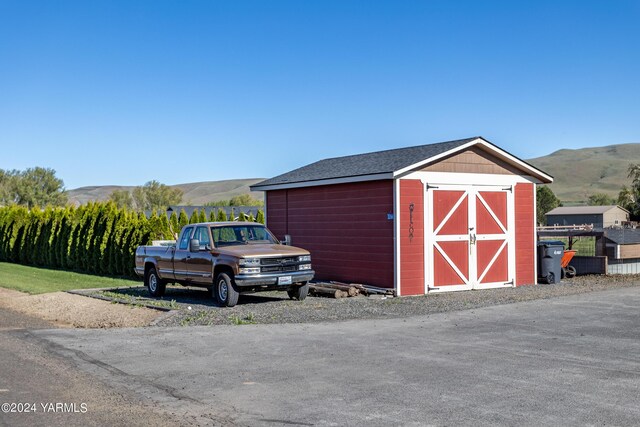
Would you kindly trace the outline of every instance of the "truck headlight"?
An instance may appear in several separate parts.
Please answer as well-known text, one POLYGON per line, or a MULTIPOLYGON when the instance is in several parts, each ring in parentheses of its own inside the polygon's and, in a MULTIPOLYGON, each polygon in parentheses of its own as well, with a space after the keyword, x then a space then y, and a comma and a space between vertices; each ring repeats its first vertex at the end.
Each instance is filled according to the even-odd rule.
POLYGON ((244 266, 251 267, 260 266, 260 259, 258 258, 242 258, 240 259, 239 260, 239 264, 240 266, 244 266))
POLYGON ((239 268, 239 273, 242 274, 258 274, 260 273, 260 269, 259 267, 257 268, 239 268))
POLYGON ((299 265, 299 270, 311 270, 311 264, 301 264, 303 265, 299 265))
POLYGON ((299 256, 298 259, 299 262, 310 262, 311 260, 311 256, 309 255, 302 255, 304 256, 299 256))

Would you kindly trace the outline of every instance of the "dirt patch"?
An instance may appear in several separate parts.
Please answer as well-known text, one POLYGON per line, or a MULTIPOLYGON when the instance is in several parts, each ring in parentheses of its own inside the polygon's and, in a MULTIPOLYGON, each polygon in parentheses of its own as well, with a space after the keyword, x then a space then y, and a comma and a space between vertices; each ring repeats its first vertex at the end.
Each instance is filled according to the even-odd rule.
POLYGON ((114 304, 109 302, 61 292, 36 295, 31 295, 17 291, 0 288, 0 306, 49 321, 59 327, 86 328, 138 327, 147 326, 163 313, 156 310, 119 304, 114 304))

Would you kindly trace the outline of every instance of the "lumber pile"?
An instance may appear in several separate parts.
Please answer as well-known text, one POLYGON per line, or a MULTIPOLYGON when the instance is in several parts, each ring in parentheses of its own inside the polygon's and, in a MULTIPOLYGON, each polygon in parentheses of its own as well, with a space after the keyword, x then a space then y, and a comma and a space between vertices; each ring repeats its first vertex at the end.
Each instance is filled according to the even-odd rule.
POLYGON ((309 291, 311 295, 323 297, 337 298, 354 297, 360 295, 367 296, 376 294, 387 295, 393 295, 393 289, 380 288, 361 284, 336 282, 334 280, 329 282, 316 282, 310 283, 309 291))

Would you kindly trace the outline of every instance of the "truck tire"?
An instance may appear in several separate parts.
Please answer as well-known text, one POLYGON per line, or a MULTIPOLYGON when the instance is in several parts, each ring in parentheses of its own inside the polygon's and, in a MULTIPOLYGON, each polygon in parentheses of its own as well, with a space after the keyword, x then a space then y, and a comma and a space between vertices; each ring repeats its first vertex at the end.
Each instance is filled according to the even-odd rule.
POLYGON ((239 297, 239 293, 237 290, 233 281, 229 275, 225 273, 219 273, 216 278, 214 286, 214 293, 217 300, 222 306, 231 307, 235 306, 237 304, 239 297))
POLYGON ((304 300, 307 296, 309 291, 309 284, 307 283, 302 284, 304 285, 297 286, 294 288, 287 291, 288 295, 289 295, 290 299, 296 299, 300 301, 304 300))
POLYGON ((148 289, 151 296, 156 297, 162 297, 164 294, 166 289, 166 285, 158 276, 155 267, 150 267, 147 271, 145 275, 145 285, 148 289))

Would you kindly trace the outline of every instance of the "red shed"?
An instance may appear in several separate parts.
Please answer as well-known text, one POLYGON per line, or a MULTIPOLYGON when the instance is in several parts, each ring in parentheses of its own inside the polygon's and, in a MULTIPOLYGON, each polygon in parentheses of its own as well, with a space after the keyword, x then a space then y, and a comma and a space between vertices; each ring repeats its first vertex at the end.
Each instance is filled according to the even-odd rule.
POLYGON ((480 137, 323 160, 251 186, 254 191, 265 191, 267 225, 280 238, 291 234, 294 244, 310 250, 317 279, 366 284, 394 289, 398 295, 414 295, 436 292, 513 286, 536 283, 536 197, 535 184, 552 182, 552 177, 480 137))

